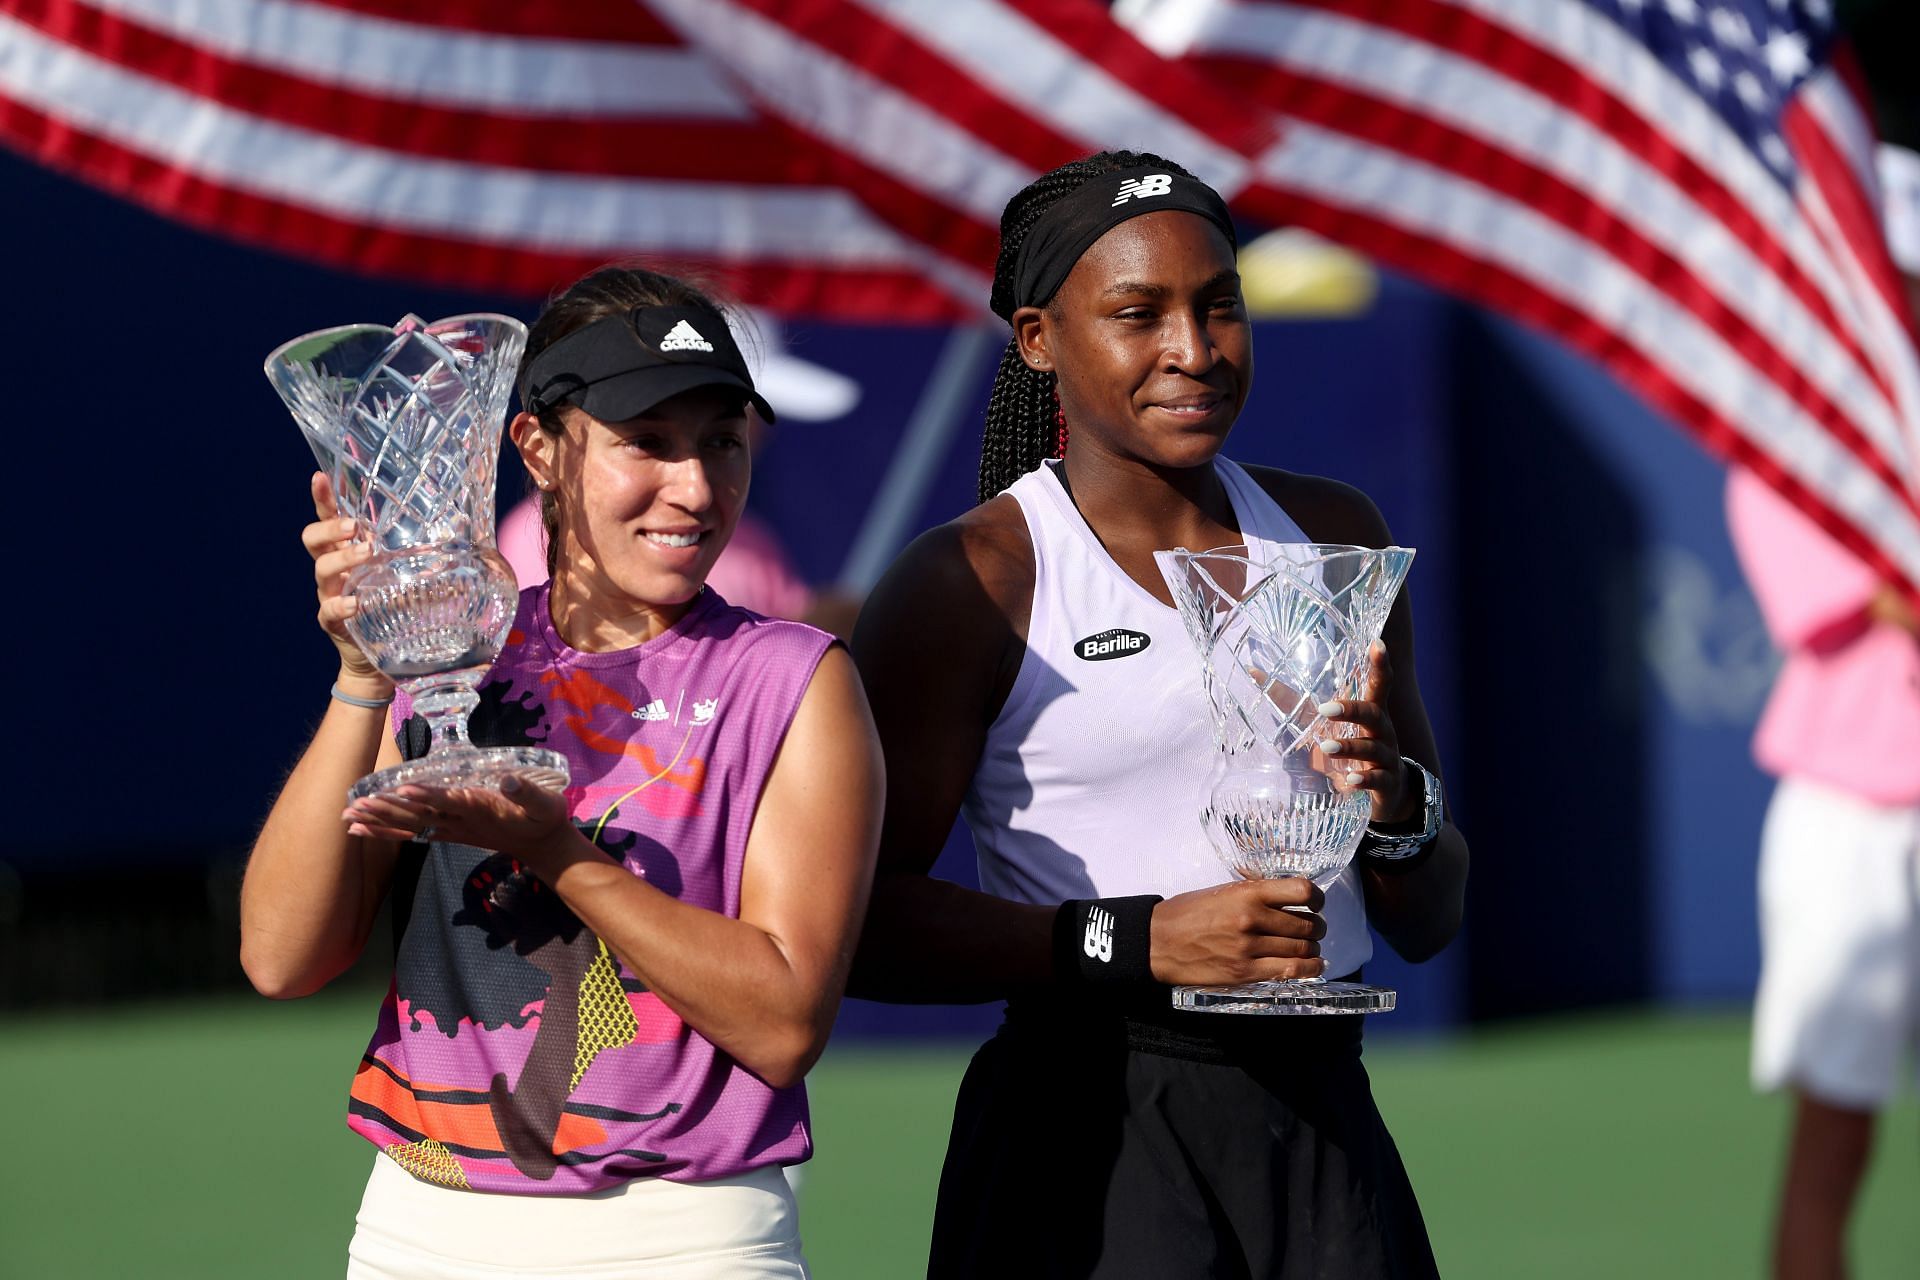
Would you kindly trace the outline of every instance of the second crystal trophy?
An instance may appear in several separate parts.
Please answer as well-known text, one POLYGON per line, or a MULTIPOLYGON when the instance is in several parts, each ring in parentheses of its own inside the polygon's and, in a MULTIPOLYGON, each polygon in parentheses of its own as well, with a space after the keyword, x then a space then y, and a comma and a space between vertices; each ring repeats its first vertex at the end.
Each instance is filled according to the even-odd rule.
POLYGON ((495 787, 510 774, 556 790, 568 782, 567 761, 559 752, 533 746, 478 748, 467 740, 467 718, 478 702, 477 687, 503 646, 516 611, 516 581, 494 544, 495 477, 504 419, 527 329, 511 317, 474 313, 427 324, 410 315, 395 326, 350 325, 309 333, 281 345, 266 358, 266 375, 288 406, 330 481, 340 514, 354 518, 374 554, 348 576, 347 589, 359 603, 347 630, 376 667, 403 689, 432 732, 427 755, 371 774, 349 789, 350 800, 415 784, 439 787, 495 787))
MULTIPOLYGON (((1354 725, 1326 720, 1316 709, 1327 701, 1360 697, 1371 644, 1378 639, 1415 554, 1411 549, 1313 544, 1271 544, 1256 555, 1241 545, 1203 552, 1161 551, 1154 555, 1201 661, 1217 747, 1199 817, 1227 869, 1243 878, 1305 877, 1326 888, 1349 865, 1370 817, 1370 793, 1345 783, 1346 767, 1330 764, 1316 745, 1324 739, 1353 736, 1354 725)), ((1318 978, 1174 989, 1175 1007, 1220 1012, 1270 1014, 1383 1012, 1394 1008, 1395 992, 1384 988, 1318 978)))

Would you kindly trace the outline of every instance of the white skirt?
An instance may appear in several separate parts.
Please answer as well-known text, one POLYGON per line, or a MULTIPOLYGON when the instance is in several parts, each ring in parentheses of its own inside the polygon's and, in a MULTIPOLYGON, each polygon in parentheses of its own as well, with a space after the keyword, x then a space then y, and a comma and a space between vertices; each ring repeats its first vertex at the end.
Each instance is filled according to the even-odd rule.
POLYGON ((800 1246, 797 1206, 785 1176, 777 1165, 714 1181, 687 1184, 645 1177, 597 1193, 555 1196, 499 1194, 445 1188, 413 1177, 384 1154, 374 1162, 349 1248, 347 1280, 503 1280, 508 1276, 588 1278, 641 1276, 666 1280, 803 1280, 808 1274, 800 1246))
POLYGON ((1756 1003, 1752 1061, 1753 1082, 1763 1090, 1791 1084, 1830 1105, 1875 1111, 1893 1100, 1920 1038, 1920 808, 1885 808, 1800 778, 1779 783, 1763 828, 1760 876, 1762 967, 1756 1003))

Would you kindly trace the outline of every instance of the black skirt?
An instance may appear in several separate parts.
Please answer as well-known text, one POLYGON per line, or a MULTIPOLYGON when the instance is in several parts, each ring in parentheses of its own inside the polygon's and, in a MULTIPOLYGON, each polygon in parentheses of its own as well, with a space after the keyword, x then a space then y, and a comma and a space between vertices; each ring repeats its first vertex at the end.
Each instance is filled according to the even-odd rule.
POLYGON ((1176 1012, 1163 988, 1125 1006, 1066 1000, 1014 1002, 998 1034, 977 1052, 961 1086, 939 1191, 928 1274, 931 1279, 1040 1277, 1279 1278, 1290 1280, 1417 1280, 1438 1275, 1418 1206, 1396 1149, 1377 1111, 1361 1059, 1361 1016, 1269 1017, 1176 1012))

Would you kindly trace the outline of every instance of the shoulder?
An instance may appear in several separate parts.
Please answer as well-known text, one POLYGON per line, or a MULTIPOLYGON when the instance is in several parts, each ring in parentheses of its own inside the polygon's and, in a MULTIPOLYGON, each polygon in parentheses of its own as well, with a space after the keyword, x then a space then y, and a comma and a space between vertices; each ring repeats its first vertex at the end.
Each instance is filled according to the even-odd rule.
POLYGON ((931 699, 951 698, 956 708, 996 706, 1018 668, 1032 605, 1035 574, 1033 546, 1018 500, 1003 494, 951 521, 921 534, 898 557, 862 607, 851 647, 880 714, 887 690, 914 705, 916 717, 927 714, 931 699), (928 680, 929 670, 938 670, 939 680, 928 680))
POLYGON ((1028 526, 1017 501, 1005 493, 917 537, 897 558, 873 594, 878 603, 902 602, 941 613, 975 614, 985 607, 1002 618, 1022 617, 1030 606, 1034 577, 1034 555, 1028 526))
POLYGON ((1393 540, 1388 525, 1373 500, 1353 485, 1326 477, 1290 472, 1274 467, 1242 464, 1245 471, 1301 528, 1315 542, 1374 547, 1390 545, 1393 540))
POLYGON ((810 670, 838 639, 830 633, 800 621, 769 616, 729 602, 716 592, 714 605, 703 625, 703 639, 727 645, 735 654, 733 665, 753 672, 777 666, 794 665, 810 670))
MULTIPOLYGON (((487 682, 530 677, 553 666, 554 654, 546 633, 545 584, 541 583, 520 590, 514 619, 486 677, 487 682)), ((396 700, 410 702, 401 690, 396 700)))
POLYGON ((508 644, 516 647, 532 644, 544 646, 546 586, 545 581, 518 589, 514 618, 509 634, 508 644))

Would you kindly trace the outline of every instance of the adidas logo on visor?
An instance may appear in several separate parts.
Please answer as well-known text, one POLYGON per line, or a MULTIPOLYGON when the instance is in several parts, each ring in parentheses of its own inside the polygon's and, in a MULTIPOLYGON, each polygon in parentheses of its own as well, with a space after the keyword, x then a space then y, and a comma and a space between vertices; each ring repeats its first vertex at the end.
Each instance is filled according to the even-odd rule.
POLYGON ((714 346, 696 331, 687 320, 680 320, 660 341, 659 347, 662 352, 672 351, 695 350, 713 354, 714 346))

